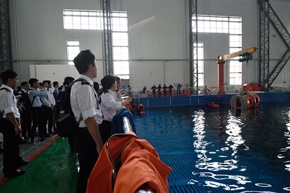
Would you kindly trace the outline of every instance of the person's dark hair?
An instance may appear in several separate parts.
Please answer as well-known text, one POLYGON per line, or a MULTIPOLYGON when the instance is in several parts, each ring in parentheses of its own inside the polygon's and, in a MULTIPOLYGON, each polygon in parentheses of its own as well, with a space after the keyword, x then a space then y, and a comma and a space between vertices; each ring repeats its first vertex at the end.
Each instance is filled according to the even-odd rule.
POLYGON ((63 88, 63 85, 61 85, 58 89, 60 92, 63 88))
POLYGON ((98 82, 94 82, 94 88, 97 93, 98 93, 99 89, 99 83, 98 82))
POLYGON ((41 82, 39 82, 39 86, 43 87, 41 86, 45 85, 41 82))
POLYGON ((43 84, 47 83, 48 85, 52 83, 51 82, 50 80, 45 80, 44 79, 43 84))
POLYGON ((66 77, 65 77, 63 85, 66 86, 66 85, 70 85, 75 79, 73 77, 69 76, 68 76, 66 77))
POLYGON ((54 87, 58 84, 60 83, 58 81, 54 81, 53 83, 53 87, 54 87))
POLYGON ((116 81, 119 82, 121 81, 120 77, 116 76, 116 81))
POLYGON ((22 89, 22 87, 21 86, 17 86, 16 92, 19 93, 22 89))
POLYGON ((103 88, 103 92, 108 92, 108 91, 112 86, 115 82, 116 81, 116 77, 111 75, 106 75, 106 77, 105 75, 101 81, 101 84, 103 88))
POLYGON ((22 81, 24 82, 21 82, 20 86, 23 87, 29 83, 26 81, 22 81))
POLYGON ((78 70, 79 74, 83 74, 87 72, 88 70, 89 65, 91 65, 95 66, 95 58, 94 54, 92 54, 90 50, 82 50, 74 59, 74 63, 77 70, 78 70))
POLYGON ((35 78, 32 78, 28 81, 31 87, 35 82, 36 82, 39 80, 35 78))
POLYGON ((8 69, 6 70, 5 71, 1 73, 1 79, 4 84, 5 84, 7 83, 9 78, 12 79, 16 78, 17 76, 18 78, 18 74, 15 72, 11 70, 8 69))

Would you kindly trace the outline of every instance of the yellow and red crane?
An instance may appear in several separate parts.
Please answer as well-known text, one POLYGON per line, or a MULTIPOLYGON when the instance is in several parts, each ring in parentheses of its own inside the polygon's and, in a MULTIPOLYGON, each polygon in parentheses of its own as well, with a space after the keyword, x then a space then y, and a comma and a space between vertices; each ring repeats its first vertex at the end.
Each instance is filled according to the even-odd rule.
POLYGON ((256 52, 257 48, 255 47, 250 47, 252 48, 245 49, 232 53, 219 56, 218 57, 217 63, 218 65, 218 85, 219 89, 218 94, 225 94, 224 85, 224 65, 226 61, 237 57, 240 56, 239 62, 247 61, 252 59, 252 53, 256 52))

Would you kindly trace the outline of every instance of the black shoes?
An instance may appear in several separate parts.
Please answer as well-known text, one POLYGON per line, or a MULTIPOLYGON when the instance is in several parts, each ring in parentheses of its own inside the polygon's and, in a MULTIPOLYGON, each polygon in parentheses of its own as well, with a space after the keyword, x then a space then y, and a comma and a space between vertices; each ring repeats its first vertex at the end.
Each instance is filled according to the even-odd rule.
MULTIPOLYGON (((44 137, 40 137, 39 140, 41 142, 45 141, 45 138, 44 137)), ((34 143, 34 139, 31 138, 27 143, 34 143)))
POLYGON ((27 160, 23 161, 23 159, 17 166, 17 168, 19 168, 28 164, 30 162, 27 160))
POLYGON ((41 142, 46 140, 44 138, 40 138, 39 141, 41 142))
POLYGON ((12 172, 6 173, 5 173, 4 177, 7 178, 11 178, 19 176, 25 174, 25 170, 18 170, 18 169, 12 172))

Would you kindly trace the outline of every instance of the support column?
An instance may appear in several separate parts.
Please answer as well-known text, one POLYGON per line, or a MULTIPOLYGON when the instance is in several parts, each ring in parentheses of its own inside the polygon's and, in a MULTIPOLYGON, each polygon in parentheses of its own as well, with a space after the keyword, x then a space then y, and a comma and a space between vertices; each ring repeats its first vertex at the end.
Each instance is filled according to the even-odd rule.
POLYGON ((260 33, 259 42, 259 81, 266 92, 267 91, 268 91, 270 86, 269 82, 267 79, 269 75, 269 45, 269 17, 269 0, 258 0, 259 12, 259 24, 260 22, 259 29, 259 35, 260 33))
POLYGON ((9 7, 9 0, 0 0, 0 72, 1 72, 7 69, 13 69, 12 60, 11 41, 10 26, 9 7))
POLYGON ((189 37, 190 47, 189 45, 190 51, 189 65, 190 73, 189 75, 190 79, 190 87, 193 87, 196 93, 198 94, 198 48, 198 23, 197 0, 189 0, 189 19, 190 39, 189 37))
POLYGON ((111 74, 112 76, 113 72, 113 57, 112 42, 112 38, 111 19, 111 4, 110 0, 101 0, 103 21, 103 50, 105 69, 105 73, 106 75, 111 74))
POLYGON ((287 64, 290 59, 290 34, 288 30, 279 17, 277 13, 276 13, 271 5, 269 5, 269 16, 270 22, 274 28, 281 39, 284 43, 287 49, 285 51, 282 57, 271 71, 267 80, 269 81, 270 86, 271 86, 280 73, 287 64))
POLYGON ((218 94, 219 95, 225 94, 224 85, 224 66, 225 62, 223 60, 222 62, 218 62, 218 81, 219 79, 218 85, 219 89, 218 94))

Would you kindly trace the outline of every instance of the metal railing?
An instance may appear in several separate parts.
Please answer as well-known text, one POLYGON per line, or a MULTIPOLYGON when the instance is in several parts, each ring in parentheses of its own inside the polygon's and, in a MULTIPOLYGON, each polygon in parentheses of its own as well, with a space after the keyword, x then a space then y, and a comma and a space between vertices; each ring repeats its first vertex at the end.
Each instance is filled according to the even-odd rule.
MULTIPOLYGON (((128 117, 123 117, 123 125, 124 133, 133 132, 133 131, 130 121, 128 117)), ((152 191, 150 187, 146 186, 146 188, 143 186, 141 186, 140 189, 135 192, 136 193, 154 193, 153 189, 152 191)))
POLYGON ((124 128, 123 126, 124 130, 124 133, 133 132, 133 131, 130 121, 128 117, 123 117, 123 122, 124 128))

